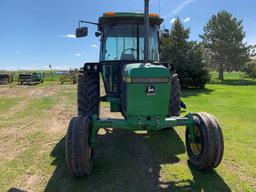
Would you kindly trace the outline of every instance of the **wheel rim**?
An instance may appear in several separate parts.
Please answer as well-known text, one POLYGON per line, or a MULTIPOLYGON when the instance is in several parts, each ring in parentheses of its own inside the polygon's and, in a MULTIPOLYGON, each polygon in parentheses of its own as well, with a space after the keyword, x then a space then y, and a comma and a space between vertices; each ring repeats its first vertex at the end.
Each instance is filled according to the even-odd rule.
POLYGON ((190 143, 190 147, 192 152, 194 153, 192 154, 199 155, 202 149, 201 139, 201 135, 200 130, 198 126, 195 126, 194 129, 195 133, 194 131, 195 135, 195 141, 194 143, 190 143))

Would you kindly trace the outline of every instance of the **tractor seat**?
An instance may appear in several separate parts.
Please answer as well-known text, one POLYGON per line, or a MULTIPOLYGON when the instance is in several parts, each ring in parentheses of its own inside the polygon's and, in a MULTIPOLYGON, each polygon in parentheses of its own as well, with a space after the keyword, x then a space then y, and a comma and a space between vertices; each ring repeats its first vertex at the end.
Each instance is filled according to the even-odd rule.
POLYGON ((124 61, 128 60, 128 61, 132 60, 136 60, 134 55, 132 54, 122 54, 120 60, 126 60, 124 61))

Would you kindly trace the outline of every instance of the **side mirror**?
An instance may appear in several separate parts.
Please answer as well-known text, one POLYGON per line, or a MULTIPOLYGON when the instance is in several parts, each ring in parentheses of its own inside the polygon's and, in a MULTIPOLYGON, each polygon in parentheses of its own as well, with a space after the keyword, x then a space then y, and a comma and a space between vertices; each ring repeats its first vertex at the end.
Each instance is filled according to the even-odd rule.
POLYGON ((76 29, 76 37, 79 38, 84 37, 88 35, 88 28, 86 27, 80 27, 76 29))
POLYGON ((101 33, 99 32, 95 32, 95 36, 97 37, 101 36, 101 33))

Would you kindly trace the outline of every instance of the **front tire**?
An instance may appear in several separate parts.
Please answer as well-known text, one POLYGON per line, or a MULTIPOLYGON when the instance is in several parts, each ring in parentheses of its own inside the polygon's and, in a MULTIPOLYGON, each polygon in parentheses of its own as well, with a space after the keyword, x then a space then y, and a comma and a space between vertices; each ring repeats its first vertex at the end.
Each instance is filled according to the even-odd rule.
POLYGON ((190 163, 198 170, 203 170, 207 171, 217 167, 220 163, 223 157, 224 147, 223 135, 220 127, 218 122, 214 116, 206 113, 193 113, 194 125, 195 141, 193 144, 190 139, 190 133, 188 127, 186 130, 186 148, 190 163))
POLYGON ((88 175, 91 173, 93 166, 94 162, 94 158, 93 149, 90 145, 90 138, 91 126, 92 126, 90 118, 88 116, 82 117, 83 116, 79 116, 72 119, 71 120, 68 129, 66 139, 66 161, 69 169, 72 175, 77 176, 83 176, 88 175))

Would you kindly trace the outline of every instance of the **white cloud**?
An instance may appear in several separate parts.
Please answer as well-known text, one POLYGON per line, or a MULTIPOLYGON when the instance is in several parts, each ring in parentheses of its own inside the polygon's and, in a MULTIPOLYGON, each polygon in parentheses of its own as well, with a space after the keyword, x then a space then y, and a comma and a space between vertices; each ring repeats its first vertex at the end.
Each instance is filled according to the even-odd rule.
POLYGON ((99 47, 95 44, 92 44, 91 47, 95 48, 99 47))
POLYGON ((170 22, 172 24, 174 24, 177 19, 178 18, 172 18, 170 22))
POLYGON ((76 53, 75 56, 81 56, 81 54, 80 53, 76 53))
POLYGON ((186 17, 183 21, 184 23, 185 21, 185 23, 190 21, 192 19, 190 17, 186 17))
POLYGON ((20 50, 16 50, 15 53, 20 53, 20 50))
POLYGON ((174 15, 178 13, 184 8, 191 3, 195 1, 196 0, 186 0, 184 1, 178 5, 178 7, 173 10, 172 11, 173 16, 174 15))
POLYGON ((63 35, 60 37, 67 38, 75 38, 77 37, 73 34, 65 34, 67 35, 63 35))
POLYGON ((182 1, 176 8, 171 11, 172 12, 164 16, 165 19, 178 14, 178 13, 188 5, 194 2, 195 1, 197 0, 184 0, 186 1, 182 1))

